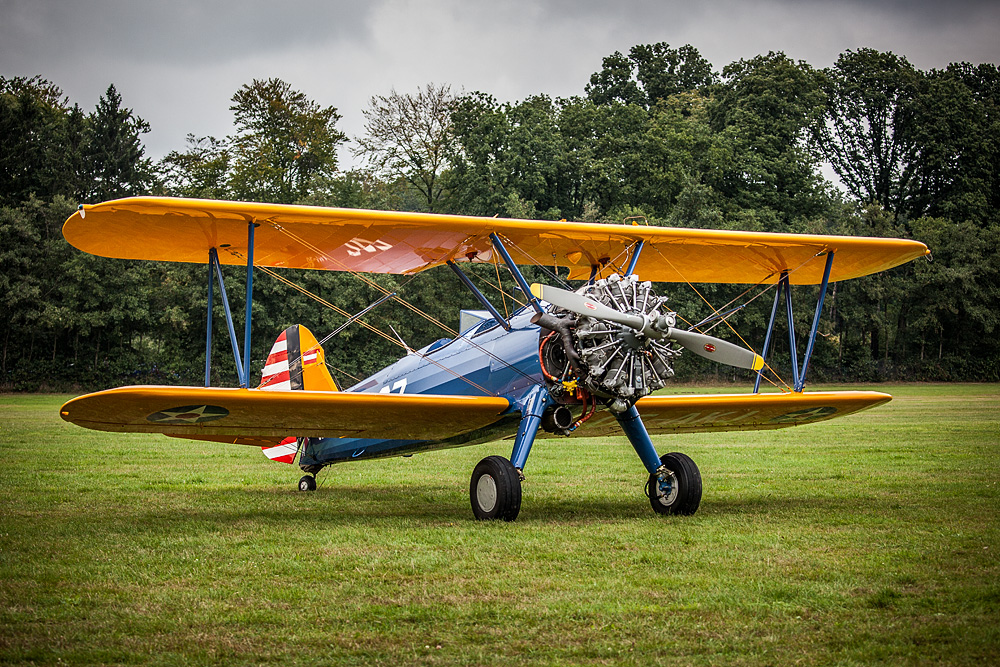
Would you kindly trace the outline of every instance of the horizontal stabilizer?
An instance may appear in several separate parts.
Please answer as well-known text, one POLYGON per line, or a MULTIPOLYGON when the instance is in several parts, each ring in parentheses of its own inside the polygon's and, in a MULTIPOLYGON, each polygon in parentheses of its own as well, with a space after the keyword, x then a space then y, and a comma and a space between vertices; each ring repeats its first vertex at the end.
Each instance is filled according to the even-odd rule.
POLYGON ((288 437, 281 441, 279 445, 271 447, 266 447, 262 448, 262 452, 271 460, 282 463, 292 464, 298 451, 298 440, 294 437, 288 437))

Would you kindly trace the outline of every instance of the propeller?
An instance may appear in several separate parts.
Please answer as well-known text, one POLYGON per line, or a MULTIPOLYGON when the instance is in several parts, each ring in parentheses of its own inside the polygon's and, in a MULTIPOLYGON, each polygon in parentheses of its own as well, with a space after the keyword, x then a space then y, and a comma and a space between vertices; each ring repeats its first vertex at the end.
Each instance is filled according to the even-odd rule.
POLYGON ((694 354, 726 365, 753 370, 760 370, 764 364, 763 358, 752 351, 721 339, 695 332, 680 330, 669 326, 666 316, 654 318, 644 315, 623 313, 581 294, 542 284, 536 283, 531 285, 531 292, 536 297, 564 309, 584 316, 616 323, 630 328, 651 339, 670 339, 694 354))

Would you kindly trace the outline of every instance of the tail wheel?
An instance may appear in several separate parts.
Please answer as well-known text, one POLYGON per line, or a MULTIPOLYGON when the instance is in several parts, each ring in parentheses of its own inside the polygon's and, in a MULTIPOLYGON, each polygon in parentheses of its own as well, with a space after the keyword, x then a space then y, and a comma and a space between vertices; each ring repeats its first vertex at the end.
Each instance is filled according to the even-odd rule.
POLYGON ((702 494, 702 483, 699 469, 691 458, 681 453, 669 453, 660 457, 661 466, 667 474, 652 473, 647 484, 647 494, 654 512, 666 515, 692 515, 698 510, 702 494))
POLYGON ((479 462, 473 472, 470 484, 470 500, 476 520, 493 520, 514 521, 519 513, 521 502, 521 489, 520 476, 509 460, 499 456, 490 456, 479 462))
POLYGON ((299 481, 299 491, 315 491, 317 487, 316 478, 312 475, 304 475, 299 481))

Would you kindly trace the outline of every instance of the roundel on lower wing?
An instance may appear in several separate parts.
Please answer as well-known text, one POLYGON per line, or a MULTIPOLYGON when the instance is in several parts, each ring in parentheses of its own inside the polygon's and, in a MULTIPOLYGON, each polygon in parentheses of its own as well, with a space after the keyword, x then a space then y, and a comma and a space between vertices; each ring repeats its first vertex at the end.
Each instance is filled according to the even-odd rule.
POLYGON ((709 353, 711 353, 715 352, 716 348, 713 344, 707 342, 704 346, 705 351, 709 353))
POLYGON ((155 423, 174 424, 198 424, 217 420, 229 416, 229 411, 221 406, 203 405, 187 405, 166 409, 146 416, 147 421, 155 423))
POLYGON ((784 424, 810 422, 826 418, 837 412, 837 408, 830 406, 808 408, 791 412, 771 419, 769 423, 782 423, 784 424))

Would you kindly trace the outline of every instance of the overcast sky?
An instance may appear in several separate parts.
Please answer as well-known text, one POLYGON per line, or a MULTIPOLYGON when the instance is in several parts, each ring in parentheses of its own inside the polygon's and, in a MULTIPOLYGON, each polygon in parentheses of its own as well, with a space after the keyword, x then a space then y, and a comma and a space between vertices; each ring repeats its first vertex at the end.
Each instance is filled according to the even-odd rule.
MULTIPOLYGON (((449 84, 454 92, 480 90, 507 102, 542 93, 555 97, 579 95, 606 55, 645 43, 692 44, 719 70, 731 62, 774 50, 817 67, 830 66, 844 50, 870 47, 903 55, 919 69, 941 68, 954 61, 1000 63, 1000 2, 971 0, 770 0, 766 2, 669 0, 516 0, 373 0, 354 2, 331 0, 222 0, 0 0, 0 76, 42 76, 61 87, 71 100, 90 112, 111 82, 119 89, 125 104, 152 125, 144 139, 148 155, 158 159, 171 150, 183 150, 186 134, 222 136, 232 133, 231 96, 251 79, 280 78, 324 106, 334 105, 343 117, 338 127, 352 138, 363 132, 363 111, 372 95, 414 91, 426 83, 449 84)), ((342 153, 342 167, 351 156, 342 153)))

